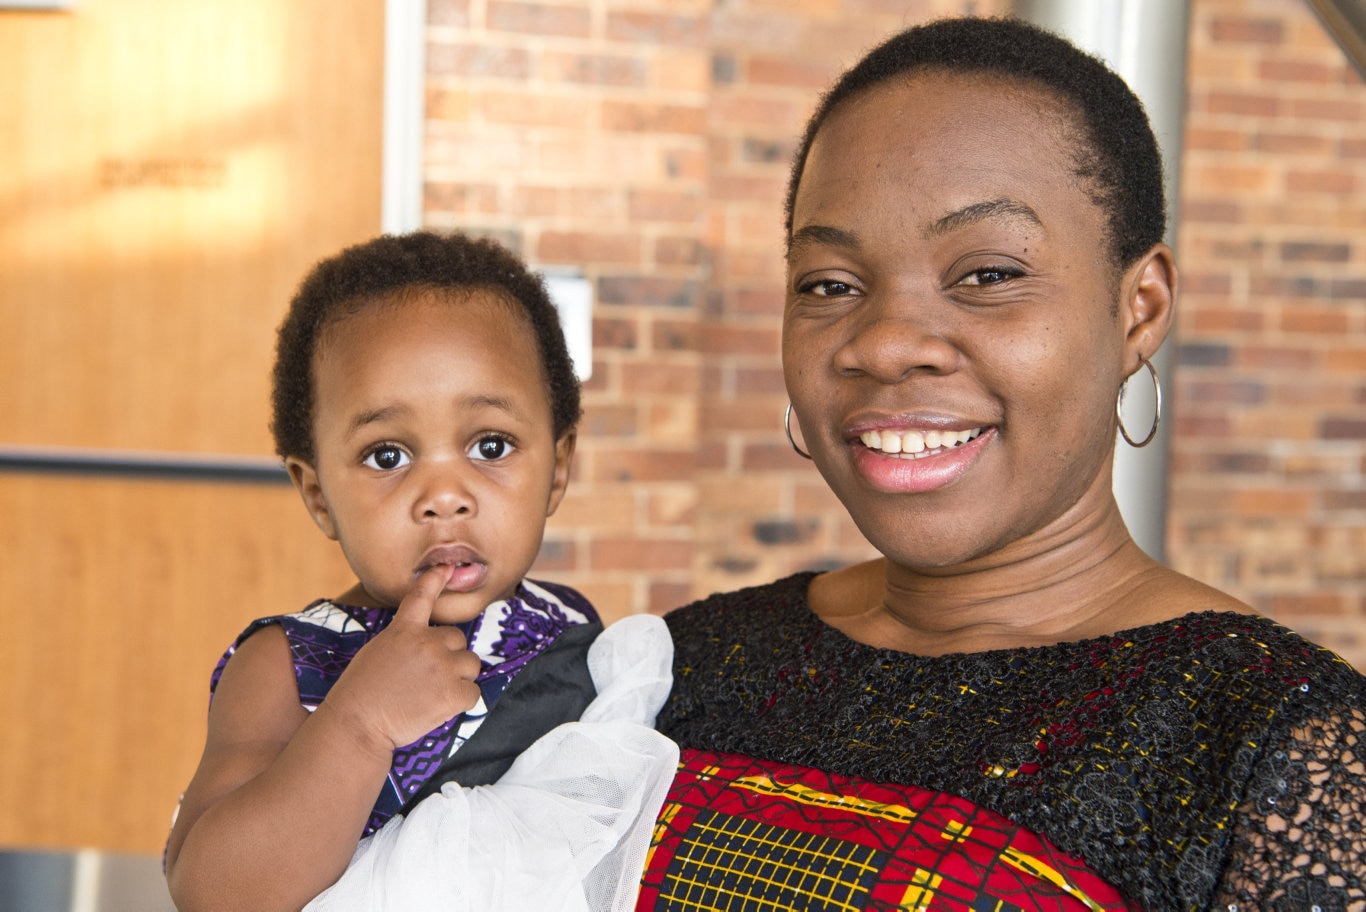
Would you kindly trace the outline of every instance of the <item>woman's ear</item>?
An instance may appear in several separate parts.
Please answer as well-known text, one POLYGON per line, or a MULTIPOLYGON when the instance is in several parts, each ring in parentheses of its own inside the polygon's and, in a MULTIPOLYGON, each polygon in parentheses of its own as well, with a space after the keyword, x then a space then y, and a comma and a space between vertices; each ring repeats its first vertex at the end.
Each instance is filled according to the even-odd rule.
POLYGON ((570 429, 555 442, 555 463, 551 489, 545 516, 550 517, 557 509, 567 488, 576 444, 576 430, 570 429))
POLYGON ((296 457, 286 457, 284 463, 289 476, 315 523, 329 539, 338 540, 337 531, 315 469, 308 463, 296 457))
POLYGON ((1139 369, 1142 359, 1151 359, 1166 338, 1173 324, 1178 280, 1174 254, 1165 243, 1158 243, 1132 266, 1125 274, 1119 315, 1125 326, 1125 360, 1124 371, 1126 376, 1139 369))

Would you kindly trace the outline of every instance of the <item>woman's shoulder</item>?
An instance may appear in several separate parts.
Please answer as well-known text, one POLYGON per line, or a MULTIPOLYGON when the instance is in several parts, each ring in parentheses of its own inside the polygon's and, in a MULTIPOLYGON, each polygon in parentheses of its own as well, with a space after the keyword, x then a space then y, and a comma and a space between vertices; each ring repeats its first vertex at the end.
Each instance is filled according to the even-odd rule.
POLYGON ((1183 680, 1182 690, 1214 709, 1220 707, 1270 715, 1297 708, 1291 715, 1321 715, 1349 711, 1358 715, 1366 711, 1366 677, 1340 656, 1282 624, 1261 614, 1230 611, 1204 611, 1118 633, 1117 638, 1139 645, 1129 653, 1147 670, 1146 679, 1183 680))
POLYGON ((664 617, 671 627, 678 625, 704 623, 718 616, 733 616, 748 613, 768 613, 788 610, 795 606, 805 608, 807 604, 807 591, 817 571, 802 571, 774 581, 713 594, 668 612, 664 617))

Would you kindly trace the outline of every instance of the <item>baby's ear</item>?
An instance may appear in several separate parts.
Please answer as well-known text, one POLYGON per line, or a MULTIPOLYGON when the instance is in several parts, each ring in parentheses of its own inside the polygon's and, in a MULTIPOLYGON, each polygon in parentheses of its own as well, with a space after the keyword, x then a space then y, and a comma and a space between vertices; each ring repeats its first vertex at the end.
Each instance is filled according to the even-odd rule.
POLYGON ((555 463, 551 489, 546 512, 547 517, 553 514, 560 504, 568 485, 574 452, 576 445, 576 430, 570 429, 555 442, 555 463))
POLYGON ((1173 251, 1166 245, 1159 243, 1137 261, 1125 274, 1120 315, 1125 324, 1125 373, 1131 373, 1139 368, 1141 358, 1151 359, 1166 337, 1173 323, 1178 280, 1173 251))
POLYGON ((316 470, 308 463, 296 457, 286 457, 284 464, 294 486, 299 493, 308 511, 317 525, 329 539, 336 540, 338 536, 326 499, 319 482, 316 470))

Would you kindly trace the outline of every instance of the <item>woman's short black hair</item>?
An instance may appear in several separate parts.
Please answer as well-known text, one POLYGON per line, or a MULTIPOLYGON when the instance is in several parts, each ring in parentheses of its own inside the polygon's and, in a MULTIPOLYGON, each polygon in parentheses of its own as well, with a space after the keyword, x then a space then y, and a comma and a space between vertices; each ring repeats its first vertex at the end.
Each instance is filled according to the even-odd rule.
POLYGON ((1166 219, 1161 154, 1143 106, 1127 84, 1102 62, 1058 36, 1032 24, 1009 18, 955 18, 935 21, 901 32, 874 49, 843 74, 823 96, 807 126, 795 156, 786 195, 785 220, 787 235, 791 237, 795 198, 810 147, 829 114, 843 102, 872 87, 929 70, 969 74, 989 74, 1042 86, 1068 104, 1080 133, 1076 173, 1088 182, 1093 200, 1105 211, 1110 228, 1109 249, 1115 263, 1126 267, 1164 238, 1166 219))
POLYGON ((321 334, 330 323, 375 302, 406 293, 445 289, 464 292, 482 289, 496 290, 526 314, 533 330, 544 373, 556 440, 576 426, 581 416, 580 385, 569 354, 558 315, 541 278, 531 272, 522 260, 497 242, 456 233, 419 232, 382 236, 346 249, 317 263, 303 280, 278 331, 273 379, 271 428, 278 456, 295 457, 311 463, 315 460, 312 417, 314 394, 313 362, 321 334))

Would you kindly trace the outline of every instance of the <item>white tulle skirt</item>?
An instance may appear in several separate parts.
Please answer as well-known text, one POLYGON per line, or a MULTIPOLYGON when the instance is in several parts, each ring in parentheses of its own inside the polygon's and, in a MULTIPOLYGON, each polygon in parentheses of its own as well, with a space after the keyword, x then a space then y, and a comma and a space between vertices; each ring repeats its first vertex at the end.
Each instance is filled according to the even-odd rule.
POLYGON ((652 728, 671 686, 672 642, 663 620, 640 614, 610 624, 589 648, 588 666, 598 694, 577 722, 562 724, 532 744, 496 784, 466 789, 450 782, 404 817, 396 817, 361 844, 341 879, 306 907, 309 912, 475 912, 624 912, 633 908, 656 816, 664 800, 678 762, 678 746, 652 728))

